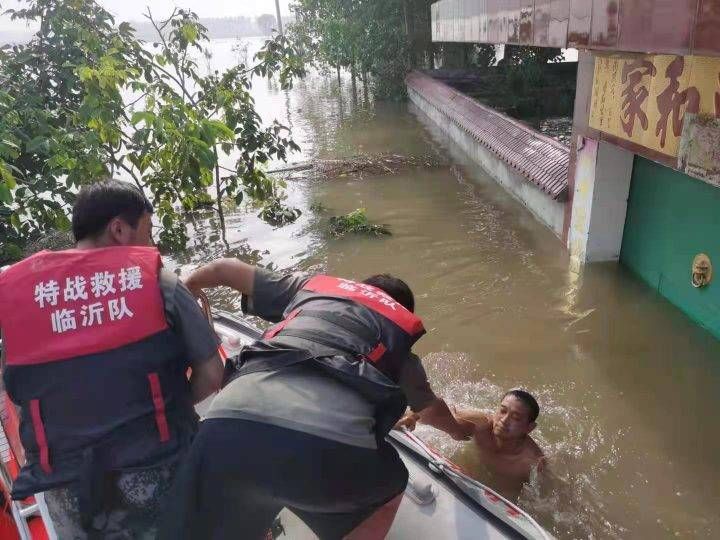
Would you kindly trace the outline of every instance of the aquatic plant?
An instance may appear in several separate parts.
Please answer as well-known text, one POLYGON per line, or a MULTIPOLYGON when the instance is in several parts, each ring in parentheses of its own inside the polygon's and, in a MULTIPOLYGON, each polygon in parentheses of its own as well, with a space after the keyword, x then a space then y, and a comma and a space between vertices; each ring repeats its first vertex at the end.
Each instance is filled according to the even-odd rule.
POLYGON ((331 217, 329 222, 331 234, 336 237, 341 237, 348 233, 378 236, 391 235, 389 228, 385 225, 379 225, 371 223, 367 217, 365 208, 360 208, 345 215, 331 217))
POLYGON ((302 213, 299 209, 286 206, 279 197, 271 197, 262 203, 261 209, 258 216, 265 221, 273 225, 279 226, 294 222, 299 218, 302 213))

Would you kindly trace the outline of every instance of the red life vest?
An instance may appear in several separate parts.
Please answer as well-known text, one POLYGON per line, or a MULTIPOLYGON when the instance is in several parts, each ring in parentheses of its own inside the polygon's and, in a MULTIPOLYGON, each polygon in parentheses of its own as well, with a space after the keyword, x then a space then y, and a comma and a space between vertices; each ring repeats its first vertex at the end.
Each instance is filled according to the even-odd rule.
POLYGON ((408 310, 383 291, 373 286, 341 278, 319 275, 308 280, 286 308, 284 319, 266 332, 262 340, 282 349, 292 348, 298 352, 277 357, 264 358, 252 346, 239 354, 237 376, 257 371, 275 370, 300 362, 311 362, 322 370, 358 391, 376 406, 376 436, 382 440, 406 408, 406 398, 398 386, 403 362, 407 360, 413 345, 425 332, 421 319, 408 310), (309 354, 308 342, 323 346, 324 350, 333 351, 330 355, 309 354))
POLYGON ((173 458, 190 441, 195 422, 182 346, 168 325, 158 280, 162 261, 157 249, 146 247, 113 247, 100 249, 41 252, 14 265, 0 275, 0 323, 5 351, 4 383, 9 396, 22 410, 20 433, 27 460, 15 484, 12 497, 22 497, 79 479, 85 469, 118 470, 156 466, 173 458))
MULTIPOLYGON (((388 357, 399 355, 400 359, 409 353, 412 346, 425 332, 422 320, 403 306, 382 290, 376 287, 346 279, 323 275, 317 275, 307 281, 286 310, 286 316, 282 321, 264 333, 264 339, 269 340, 280 334, 287 336, 305 337, 311 341, 318 336, 317 332, 313 335, 307 332, 293 330, 291 322, 298 317, 312 317, 343 326, 357 338, 353 352, 362 356, 383 371, 384 360, 388 357), (363 321, 361 315, 353 304, 362 306, 374 314, 378 326, 373 336, 368 335, 369 328, 362 329, 363 321), (334 305, 332 311, 319 306, 317 301, 322 299, 343 300, 342 304, 334 305)), ((343 346, 336 342, 326 344, 342 350, 343 346)), ((390 371, 387 375, 394 378, 390 371)))

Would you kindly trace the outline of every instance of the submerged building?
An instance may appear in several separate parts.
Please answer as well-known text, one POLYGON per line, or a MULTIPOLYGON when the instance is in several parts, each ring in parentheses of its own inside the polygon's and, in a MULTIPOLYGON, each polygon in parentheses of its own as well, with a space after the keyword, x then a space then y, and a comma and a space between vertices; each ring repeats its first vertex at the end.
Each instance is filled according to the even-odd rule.
POLYGON ((432 5, 432 35, 435 42, 506 44, 579 49, 571 143, 568 147, 482 104, 426 73, 412 72, 407 80, 410 99, 560 238, 569 251, 574 270, 579 271, 586 262, 619 261, 700 324, 720 339, 720 279, 712 280, 713 263, 720 264, 720 0, 442 0, 432 5))

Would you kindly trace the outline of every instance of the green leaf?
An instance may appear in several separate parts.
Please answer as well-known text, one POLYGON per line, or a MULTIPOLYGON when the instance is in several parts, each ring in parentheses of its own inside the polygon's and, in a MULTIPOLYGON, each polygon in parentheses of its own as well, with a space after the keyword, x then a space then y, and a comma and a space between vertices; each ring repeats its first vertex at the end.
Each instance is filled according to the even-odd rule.
POLYGON ((12 261, 18 260, 22 258, 22 249, 17 245, 11 242, 7 242, 2 247, 2 254, 3 258, 7 260, 12 261))
POLYGON ((0 183, 0 202, 7 204, 11 204, 13 200, 11 191, 10 190, 5 183, 0 183))
POLYGON ((33 153, 45 155, 49 153, 49 142, 47 138, 43 136, 37 136, 30 140, 26 145, 26 151, 29 153, 33 153))
POLYGON ((20 219, 17 213, 13 213, 10 218, 11 225, 19 232, 21 228, 21 224, 20 219))
POLYGON ((10 171, 8 167, 4 163, 0 162, 0 180, 1 178, 9 190, 16 188, 16 181, 13 175, 10 171))
POLYGON ((224 123, 218 120, 203 120, 203 126, 208 126, 217 139, 226 140, 232 140, 234 136, 234 132, 224 123))
POLYGON ((67 216, 62 212, 57 212, 54 223, 57 228, 62 231, 69 231, 71 227, 71 223, 67 216))
POLYGON ((182 37, 189 43, 194 43, 197 39, 198 35, 198 31, 195 25, 188 24, 184 24, 180 30, 182 37))
POLYGON ((155 119, 156 119, 156 115, 151 112, 145 111, 137 111, 132 114, 131 118, 131 122, 134 126, 141 122, 145 122, 149 126, 154 123, 155 119))

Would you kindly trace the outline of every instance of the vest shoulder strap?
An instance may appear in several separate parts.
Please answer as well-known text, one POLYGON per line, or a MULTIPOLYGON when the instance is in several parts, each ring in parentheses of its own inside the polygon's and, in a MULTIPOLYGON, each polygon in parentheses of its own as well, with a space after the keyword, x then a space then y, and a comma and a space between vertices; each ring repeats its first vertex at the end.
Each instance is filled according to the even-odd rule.
POLYGON ((311 292, 349 299, 362 305, 383 316, 391 321, 405 332, 411 336, 417 337, 425 333, 422 320, 380 289, 376 287, 346 279, 323 275, 317 275, 306 282, 302 289, 311 292))

